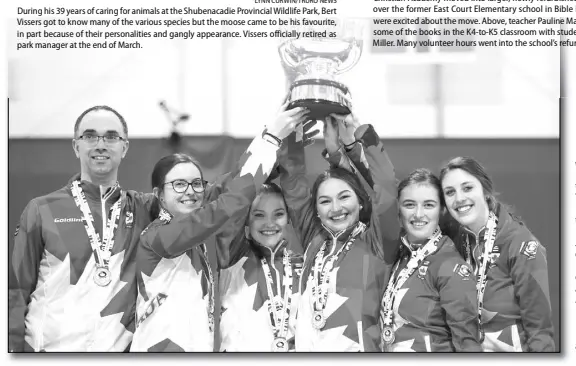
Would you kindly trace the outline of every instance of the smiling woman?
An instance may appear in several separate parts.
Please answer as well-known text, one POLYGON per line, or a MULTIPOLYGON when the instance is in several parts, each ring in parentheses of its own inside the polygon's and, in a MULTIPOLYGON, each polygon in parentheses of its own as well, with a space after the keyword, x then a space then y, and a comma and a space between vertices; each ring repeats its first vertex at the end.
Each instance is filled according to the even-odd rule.
POLYGON ((298 272, 302 265, 302 256, 290 250, 288 226, 289 214, 280 188, 274 182, 262 186, 258 195, 252 203, 246 223, 245 230, 227 246, 224 241, 220 241, 217 250, 219 269, 220 292, 222 308, 220 331, 222 340, 220 350, 228 352, 285 352, 294 350, 294 329, 299 296, 298 286, 299 278, 298 272))
POLYGON ((477 282, 477 304, 484 350, 500 352, 553 352, 555 348, 549 292, 546 250, 520 219, 508 211, 507 207, 496 200, 492 179, 481 164, 471 157, 456 157, 442 168, 440 177, 444 196, 450 216, 457 222, 458 229, 452 235, 456 244, 465 255, 466 260, 473 269, 477 282), (506 337, 499 336, 507 333, 506 337))
POLYGON ((392 274, 383 297, 381 308, 382 342, 383 350, 387 352, 464 352, 481 352, 479 328, 475 299, 476 289, 471 277, 471 270, 460 255, 451 239, 443 234, 439 227, 439 220, 444 206, 439 179, 426 169, 416 169, 398 185, 399 217, 405 234, 401 238, 402 246, 393 268, 392 274))
MULTIPOLYGON (((217 242, 220 294, 222 307, 220 327, 221 341, 220 351, 233 352, 284 352, 293 351, 295 347, 294 330, 299 298, 299 277, 302 264, 302 256, 289 249, 294 244, 294 235, 290 235, 289 221, 295 222, 294 212, 289 211, 281 189, 275 183, 267 182, 260 189, 250 208, 238 222, 231 226, 222 234, 217 242), (239 225, 244 226, 244 230, 239 232, 235 229, 239 225)), ((302 125, 303 138, 302 143, 296 143, 294 135, 284 140, 279 155, 285 157, 287 152, 296 149, 312 136, 307 132, 316 122, 302 125)), ((286 102, 278 113, 277 120, 290 119, 298 123, 305 122, 305 110, 300 108, 286 110, 286 102)), ((286 165, 285 160, 281 159, 282 166, 286 165)))
POLYGON ((394 170, 381 141, 371 125, 360 125, 352 113, 348 116, 331 116, 326 118, 324 135, 330 169, 320 175, 310 190, 308 186, 303 149, 291 149, 291 168, 281 175, 281 184, 290 209, 295 212, 295 226, 300 233, 305 251, 304 261, 300 285, 300 299, 296 329, 296 351, 303 352, 376 352, 380 351, 380 329, 378 321, 381 296, 398 246, 398 227, 394 170), (338 129, 343 130, 338 137, 338 129))
MULTIPOLYGON (((222 176, 214 183, 206 186, 200 167, 187 155, 175 154, 162 158, 155 166, 152 175, 153 192, 157 199, 156 206, 152 213, 156 220, 142 233, 136 259, 138 290, 136 310, 137 326, 130 350, 136 352, 213 351, 214 331, 215 282, 204 242, 213 237, 220 243, 241 232, 247 212, 256 195, 256 188, 265 182, 275 163, 280 140, 292 131, 296 122, 293 118, 284 118, 271 125, 260 136, 256 137, 241 157, 235 170, 222 176)), ((267 236, 268 230, 258 230, 267 236)))

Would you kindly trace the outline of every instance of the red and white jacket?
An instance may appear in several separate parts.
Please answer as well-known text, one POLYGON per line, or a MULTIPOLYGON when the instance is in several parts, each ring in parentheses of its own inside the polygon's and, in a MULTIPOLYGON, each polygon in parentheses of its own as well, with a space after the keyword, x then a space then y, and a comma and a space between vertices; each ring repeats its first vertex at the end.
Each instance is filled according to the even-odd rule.
POLYGON ((257 190, 267 178, 275 164, 277 147, 257 136, 240 159, 237 171, 230 175, 234 178, 227 182, 222 194, 211 194, 213 200, 188 214, 172 218, 166 211, 142 233, 138 256, 138 290, 137 327, 130 351, 138 352, 213 351, 214 336, 210 324, 210 296, 212 296, 209 266, 203 247, 206 240, 214 236, 218 238, 229 225, 245 215, 256 194, 257 190))
MULTIPOLYGON (((476 285, 473 274, 449 237, 444 236, 439 240, 437 251, 426 257, 419 266, 399 289, 393 304, 395 338, 390 347, 390 352, 481 352, 476 295, 476 285)), ((402 247, 392 275, 396 277, 406 267, 411 256, 411 249, 405 243, 402 247)))
POLYGON ((9 290, 9 349, 13 352, 31 351, 42 352, 121 352, 127 349, 131 341, 135 326, 134 311, 136 299, 135 256, 140 233, 149 223, 149 211, 153 196, 132 191, 124 191, 118 185, 102 193, 100 186, 84 181, 79 182, 93 215, 95 232, 102 238, 103 227, 112 207, 117 200, 121 200, 121 209, 110 260, 111 283, 103 287, 96 285, 93 279, 96 270, 94 253, 78 208, 71 193, 71 183, 80 179, 80 175, 75 175, 68 184, 55 192, 31 200, 23 213, 15 236, 13 254, 9 260, 18 288, 9 290))
POLYGON ((379 317, 380 303, 398 247, 399 224, 397 217, 397 191, 394 170, 381 141, 371 125, 362 125, 356 132, 357 144, 346 154, 334 154, 328 159, 332 167, 346 167, 357 174, 371 198, 373 205, 372 216, 366 231, 359 235, 344 258, 336 262, 330 273, 327 303, 324 313, 327 317, 325 326, 319 331, 312 326, 313 307, 312 286, 310 275, 316 254, 325 240, 328 250, 324 253, 336 252, 344 245, 354 228, 350 228, 337 236, 325 230, 312 215, 311 206, 315 202, 310 196, 302 151, 300 158, 292 158, 290 168, 281 177, 281 183, 288 205, 298 219, 296 225, 306 249, 300 290, 301 294, 296 325, 296 351, 354 352, 358 351, 379 352, 380 334, 379 317))
MULTIPOLYGON (((486 288, 483 301, 482 319, 485 336, 483 347, 484 351, 505 352, 555 352, 555 347, 548 279, 548 271, 545 247, 539 242, 526 226, 510 214, 502 205, 498 204, 495 211, 498 221, 495 241, 491 255, 496 259, 488 269, 486 288)), ((484 250, 484 227, 478 235, 462 227, 460 233, 456 239, 456 244, 466 253, 465 247, 469 244, 473 258, 467 258, 475 267, 484 250)))

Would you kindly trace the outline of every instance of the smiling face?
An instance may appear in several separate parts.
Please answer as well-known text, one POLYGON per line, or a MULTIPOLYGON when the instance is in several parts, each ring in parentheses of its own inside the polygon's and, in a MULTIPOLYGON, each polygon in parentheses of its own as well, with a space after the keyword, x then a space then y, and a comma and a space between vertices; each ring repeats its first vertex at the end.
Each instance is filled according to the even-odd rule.
POLYGON ((111 144, 107 144, 100 138, 95 145, 78 138, 83 135, 114 136, 118 136, 126 139, 121 121, 114 113, 106 110, 96 110, 88 113, 84 116, 78 127, 77 135, 73 141, 73 146, 76 156, 80 159, 81 165, 81 173, 82 179, 90 181, 116 180, 118 168, 128 149, 128 141, 124 140, 111 144))
POLYGON ((415 244, 422 244, 433 234, 438 225, 441 209, 440 197, 437 189, 430 184, 422 183, 415 183, 407 186, 402 190, 399 197, 400 213, 400 218, 403 226, 407 233, 407 237, 410 243, 415 244))
POLYGON ((273 249, 277 245, 280 240, 284 238, 285 229, 288 223, 288 217, 286 207, 283 199, 279 194, 273 193, 263 193, 256 197, 251 206, 247 230, 248 230, 251 238, 260 245, 273 249))
POLYGON ((201 206, 203 202, 204 193, 195 193, 190 184, 183 193, 176 192, 171 182, 178 180, 183 180, 190 183, 197 179, 202 179, 201 173, 194 163, 179 163, 172 168, 166 175, 164 181, 165 183, 159 192, 155 187, 155 191, 159 193, 159 197, 164 208, 168 210, 172 215, 176 216, 186 214, 201 206))
POLYGON ((486 224, 489 214, 489 210, 484 191, 480 182, 476 177, 461 169, 454 169, 447 172, 444 176, 442 182, 442 187, 447 208, 451 215, 462 225, 467 227, 476 233, 486 224))
POLYGON ((327 227, 334 232, 338 232, 348 228, 358 222, 359 218, 360 205, 358 197, 349 184, 342 180, 335 178, 329 178, 319 185, 316 201, 316 208, 321 222, 327 227))

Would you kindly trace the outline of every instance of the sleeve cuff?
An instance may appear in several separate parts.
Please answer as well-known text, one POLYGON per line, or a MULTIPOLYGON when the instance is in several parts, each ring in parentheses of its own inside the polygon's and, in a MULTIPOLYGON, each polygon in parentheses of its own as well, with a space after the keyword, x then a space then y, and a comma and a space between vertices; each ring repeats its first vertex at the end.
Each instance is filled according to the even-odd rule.
POLYGON ((367 124, 359 126, 355 133, 356 139, 360 141, 365 147, 372 146, 377 146, 380 141, 380 139, 378 135, 371 124, 367 124))

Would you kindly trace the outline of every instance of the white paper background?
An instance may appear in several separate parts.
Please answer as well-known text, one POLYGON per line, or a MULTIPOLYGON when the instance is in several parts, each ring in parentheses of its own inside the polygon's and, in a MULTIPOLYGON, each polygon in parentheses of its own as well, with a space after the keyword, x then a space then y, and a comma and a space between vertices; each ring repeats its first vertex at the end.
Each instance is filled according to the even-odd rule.
MULTIPOLYGON (((576 217, 576 148, 574 143, 576 139, 574 101, 576 90, 576 50, 567 48, 564 63, 564 77, 566 96, 573 97, 567 103, 566 118, 563 123, 562 137, 563 153, 563 229, 562 326, 562 355, 488 355, 484 354, 464 355, 419 355, 410 357, 406 355, 295 355, 291 357, 274 358, 263 355, 186 355, 180 358, 173 355, 61 355, 50 357, 39 355, 32 357, 15 357, 7 354, 7 300, 0 301, 3 310, 0 344, 6 346, 2 351, 5 361, 23 364, 68 364, 80 362, 90 364, 138 362, 144 364, 156 364, 160 362, 170 362, 185 363, 196 362, 258 364, 265 363, 284 364, 303 363, 336 364, 365 363, 379 365, 385 362, 404 362, 437 365, 452 364, 463 365, 484 364, 488 362, 509 362, 520 363, 524 365, 548 363, 552 364, 574 362, 576 358, 576 241, 575 235, 576 217)), ((0 103, 0 114, 5 122, 0 130, 0 155, 1 171, 7 172, 7 150, 6 101, 4 97, 0 103)), ((8 6, 20 5, 15 0, 9 0, 1 5, 1 23, 0 52, 6 52, 6 18, 11 16, 8 6)), ((7 238, 7 210, 0 211, 0 238, 7 238)), ((5 62, 0 70, 0 81, 3 86, 2 95, 7 92, 7 67, 5 62)), ((7 260, 5 251, 3 256, 3 266, 0 272, 2 285, 7 285, 7 260)), ((5 203, 8 192, 6 175, 0 180, 5 203)), ((370 8, 372 2, 368 0, 355 0, 354 3, 361 4, 362 9, 370 8)), ((173 97, 177 107, 184 102, 177 95, 173 97)), ((55 6, 64 6, 64 1, 54 1, 49 4, 55 6)), ((75 110, 65 112, 74 118, 79 114, 75 110)), ((46 2, 36 1, 36 6, 44 6, 46 2)), ((179 2, 192 6, 195 2, 191 1, 179 2)), ((189 91, 186 98, 193 96, 196 91, 189 91)), ((166 130, 153 132, 158 135, 163 135, 166 130)), ((359 7, 350 7, 353 11, 360 12, 359 7)), ((102 2, 93 1, 92 4, 102 6, 102 2)), ((66 100, 60 100, 64 109, 66 100)), ((147 136, 147 132, 142 132, 141 136, 147 136)), ((163 94, 167 99, 170 94, 163 94)), ((71 124, 66 122, 67 128, 71 124)), ((252 3, 248 0, 243 3, 252 3)))

